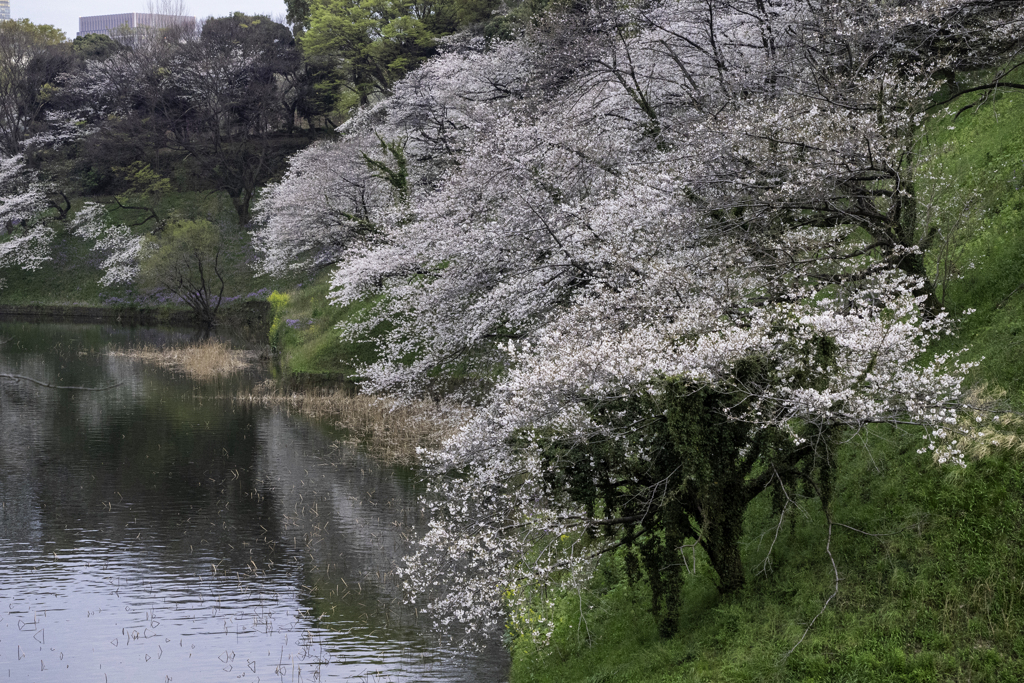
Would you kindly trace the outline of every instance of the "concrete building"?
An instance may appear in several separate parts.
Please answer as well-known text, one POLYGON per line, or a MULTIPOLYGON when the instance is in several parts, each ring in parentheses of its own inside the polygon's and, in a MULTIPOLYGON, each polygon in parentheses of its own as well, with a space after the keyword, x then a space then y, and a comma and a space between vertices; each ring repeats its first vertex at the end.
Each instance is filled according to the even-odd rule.
MULTIPOLYGON (((130 42, 133 35, 137 35, 148 29, 163 29, 178 26, 189 28, 194 28, 197 22, 195 17, 187 16, 141 13, 125 13, 119 14, 79 17, 79 30, 76 37, 94 33, 101 33, 123 42, 130 42)), ((10 0, 0 0, 5 3, 10 0)))
POLYGON ((11 19, 10 9, 10 5, 9 0, 0 0, 0 21, 6 21, 11 19))

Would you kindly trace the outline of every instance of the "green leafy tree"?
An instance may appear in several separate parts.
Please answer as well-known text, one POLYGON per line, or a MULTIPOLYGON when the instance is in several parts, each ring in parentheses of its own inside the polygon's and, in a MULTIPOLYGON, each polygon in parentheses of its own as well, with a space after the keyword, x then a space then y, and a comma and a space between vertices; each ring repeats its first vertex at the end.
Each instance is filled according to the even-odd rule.
POLYGON ((84 59, 105 59, 122 49, 122 45, 105 34, 98 34, 95 33, 77 37, 72 41, 72 48, 78 56, 84 59))
POLYGON ((436 33, 428 27, 429 19, 440 11, 441 6, 433 3, 415 3, 408 0, 316 0, 311 4, 310 29, 302 38, 303 49, 310 55, 329 55, 338 59, 351 93, 359 104, 366 104, 375 93, 390 91, 391 84, 434 52, 436 33))
POLYGON ((214 323, 227 281, 222 256, 224 245, 222 236, 216 225, 204 219, 170 221, 164 229, 147 239, 149 243, 140 265, 139 281, 143 286, 173 295, 193 310, 198 321, 209 326, 214 323))
POLYGON ((292 27, 293 31, 297 34, 301 34, 309 28, 310 10, 309 0, 285 0, 286 10, 287 8, 286 20, 292 27))
POLYGON ((9 156, 16 156, 21 150, 21 143, 26 136, 31 122, 38 113, 38 88, 40 84, 33 78, 31 66, 35 65, 38 73, 40 65, 36 59, 49 48, 63 43, 66 39, 64 33, 50 25, 37 25, 25 19, 0 22, 0 151, 9 156))
POLYGON ((171 191, 170 181, 152 169, 150 165, 142 161, 136 161, 125 167, 116 167, 111 169, 121 177, 127 186, 124 191, 114 196, 114 202, 121 210, 133 212, 134 216, 133 226, 141 226, 151 220, 160 222, 160 218, 155 209, 155 201, 158 197, 171 191))
POLYGON ((365 104, 378 94, 390 92, 392 84, 436 52, 436 38, 488 21, 498 6, 496 0, 289 0, 289 20, 306 33, 300 39, 307 58, 328 57, 336 60, 344 89, 338 99, 341 108, 365 104))

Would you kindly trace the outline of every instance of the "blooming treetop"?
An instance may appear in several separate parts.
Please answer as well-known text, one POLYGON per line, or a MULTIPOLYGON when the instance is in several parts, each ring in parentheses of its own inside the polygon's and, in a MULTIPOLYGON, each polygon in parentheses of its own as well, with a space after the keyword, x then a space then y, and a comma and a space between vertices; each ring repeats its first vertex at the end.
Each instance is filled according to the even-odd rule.
POLYGON ((46 194, 34 171, 27 168, 21 154, 11 157, 0 157, 0 269, 8 267, 20 267, 27 270, 36 270, 49 258, 49 247, 54 235, 53 229, 34 221, 48 205, 46 194))
POLYGON ((146 235, 136 235, 129 226, 122 224, 110 225, 106 206, 93 202, 87 202, 76 214, 69 227, 77 236, 93 242, 93 250, 108 254, 100 266, 104 273, 99 282, 103 286, 133 283, 140 273, 140 261, 146 248, 146 235))
POLYGON ((955 460, 963 455, 951 438, 965 369, 954 354, 919 360, 948 323, 936 305, 922 259, 933 233, 919 221, 915 180, 918 130, 942 74, 960 91, 967 68, 996 61, 1022 23, 1020 4, 952 0, 900 3, 675 0, 630 7, 600 3, 547 17, 517 40, 493 45, 459 40, 394 88, 394 95, 345 125, 342 140, 297 154, 288 175, 264 196, 259 239, 267 272, 337 262, 332 299, 340 305, 375 296, 374 311, 342 332, 355 340, 387 322, 377 361, 362 370, 369 390, 411 394, 435 390, 457 372, 461 396, 479 407, 473 419, 432 458, 438 476, 431 491, 432 523, 407 573, 414 592, 427 595, 443 582, 447 591, 433 603, 443 616, 476 626, 500 622, 539 578, 584 576, 599 552, 621 544, 638 547, 651 575, 674 565, 686 537, 705 549, 725 591, 743 584, 737 539, 745 506, 769 486, 784 492, 799 479, 829 495, 833 445, 840 431, 873 422, 909 422, 932 427, 930 447, 955 460), (599 540, 595 528, 620 529, 599 540))
MULTIPOLYGON (((62 190, 53 183, 40 180, 38 173, 27 165, 24 154, 0 157, 0 268, 16 266, 28 270, 36 270, 50 258, 50 246, 55 235, 54 229, 45 223, 47 218, 65 218, 67 210, 58 208, 57 215, 43 213, 58 206, 51 198, 56 195, 66 198, 62 190)), ((58 148, 82 137, 83 131, 76 119, 68 115, 49 115, 50 129, 21 141, 19 146, 29 151, 58 148)))

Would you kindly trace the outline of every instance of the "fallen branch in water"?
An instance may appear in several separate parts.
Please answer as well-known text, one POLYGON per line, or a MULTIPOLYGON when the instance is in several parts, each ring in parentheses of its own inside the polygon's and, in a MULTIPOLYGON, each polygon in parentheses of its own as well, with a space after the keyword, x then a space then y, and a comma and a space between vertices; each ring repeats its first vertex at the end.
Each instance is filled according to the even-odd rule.
POLYGON ((37 385, 49 388, 64 390, 97 391, 105 391, 123 384, 123 382, 119 382, 102 387, 65 386, 52 384, 35 379, 30 377, 7 373, 0 373, 0 379, 8 379, 16 381, 24 380, 37 385))

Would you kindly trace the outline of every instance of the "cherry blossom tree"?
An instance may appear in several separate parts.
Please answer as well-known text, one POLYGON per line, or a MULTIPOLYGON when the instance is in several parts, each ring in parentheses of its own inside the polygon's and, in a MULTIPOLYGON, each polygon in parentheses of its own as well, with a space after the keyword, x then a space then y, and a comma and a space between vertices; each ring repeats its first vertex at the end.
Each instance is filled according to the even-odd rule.
POLYGON ((0 268, 17 267, 34 271, 50 258, 49 250, 55 231, 39 220, 39 216, 49 205, 44 185, 38 181, 37 174, 26 166, 23 156, 18 155, 10 157, 0 156, 0 268))
POLYGON ((341 330, 351 340, 385 328, 377 362, 363 369, 366 390, 412 395, 442 390, 477 407, 475 415, 430 461, 434 469, 431 526, 406 571, 415 595, 447 589, 432 605, 445 620, 497 625, 536 599, 535 589, 551 579, 582 580, 602 553, 623 545, 648 572, 663 633, 673 632, 685 550, 703 549, 724 593, 744 585, 738 540, 744 513, 755 496, 774 491, 781 519, 791 511, 797 482, 815 492, 828 511, 838 438, 873 422, 922 425, 937 460, 960 461, 979 431, 965 422, 961 384, 967 368, 954 354, 926 356, 930 343, 950 330, 925 269, 924 254, 937 234, 917 190, 922 124, 930 111, 966 95, 997 90, 1020 61, 1015 34, 1024 23, 1021 3, 960 0, 897 3, 680 0, 629 6, 596 2, 540 18, 519 40, 491 45, 470 39, 450 40, 442 53, 394 87, 394 94, 346 124, 343 141, 302 154, 262 205, 264 268, 310 267, 336 261, 332 299, 341 305, 372 296, 373 312, 341 330), (371 209, 357 215, 348 187, 378 179, 371 209))
POLYGON ((262 272, 282 274, 293 269, 314 269, 335 264, 354 240, 369 237, 378 231, 375 222, 392 201, 387 183, 374 176, 361 155, 370 143, 364 133, 340 140, 317 143, 300 152, 289 161, 289 169, 282 181, 265 189, 255 209, 265 222, 254 234, 254 243, 262 256, 258 267, 262 272))
POLYGON ((100 203, 88 202, 75 215, 70 224, 71 231, 79 237, 93 242, 93 249, 106 255, 100 266, 104 273, 99 282, 102 286, 133 283, 139 277, 141 260, 145 257, 147 243, 145 235, 136 234, 129 226, 122 224, 111 224, 106 207, 100 203))

